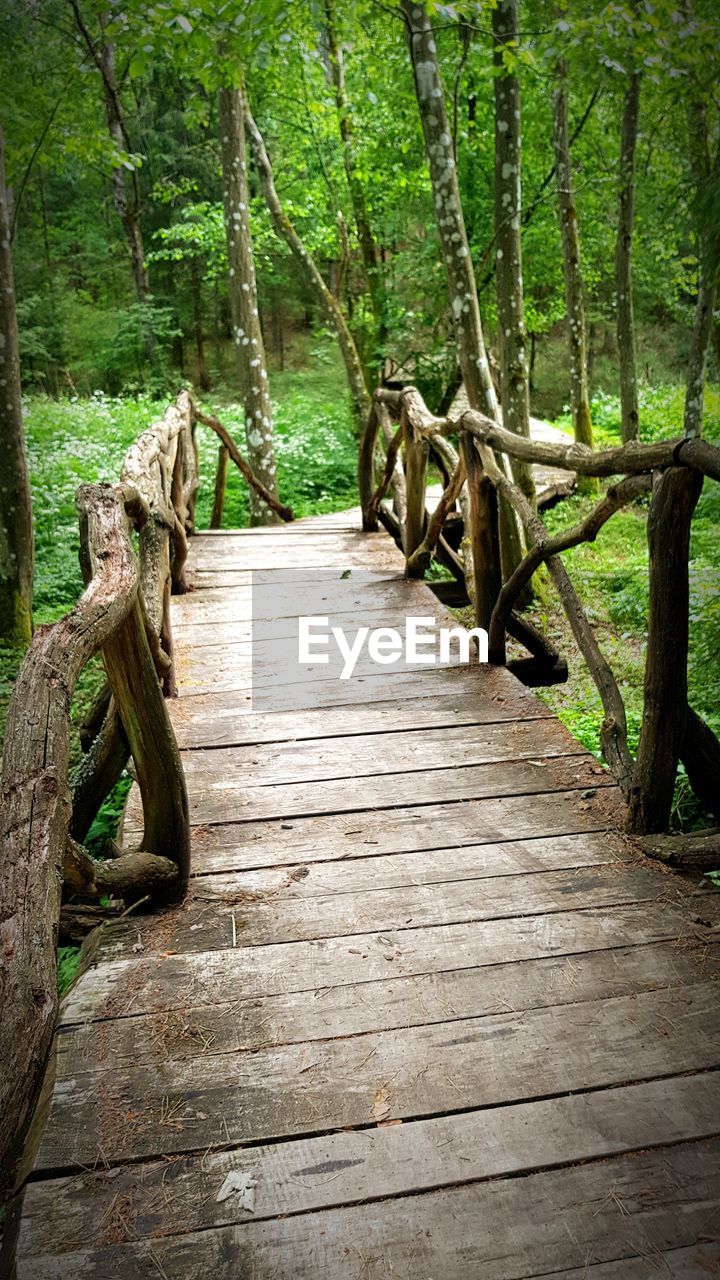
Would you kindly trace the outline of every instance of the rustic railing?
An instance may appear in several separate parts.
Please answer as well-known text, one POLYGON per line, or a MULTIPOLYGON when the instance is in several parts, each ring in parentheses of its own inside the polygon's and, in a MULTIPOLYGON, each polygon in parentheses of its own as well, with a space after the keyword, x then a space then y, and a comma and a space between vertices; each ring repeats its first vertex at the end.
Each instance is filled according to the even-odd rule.
POLYGON ((38 628, 20 669, 9 707, 0 793, 0 997, 4 1014, 0 1026, 0 1148, 4 1169, 15 1155, 35 1105, 57 1013, 56 956, 63 894, 79 892, 85 897, 118 896, 131 902, 144 895, 165 902, 183 895, 189 870, 188 803, 180 758, 163 694, 175 690, 169 610, 171 592, 184 592, 187 536, 193 529, 198 476, 192 400, 186 392, 139 438, 126 455, 119 485, 82 485, 77 494, 84 592, 73 611, 54 625, 38 628), (116 856, 105 860, 91 858, 81 844, 101 803, 131 756, 143 804, 144 834, 139 851, 108 850, 116 856), (95 706, 95 730, 88 728, 89 749, 80 770, 74 801, 69 782, 71 696, 82 669, 96 652, 101 652, 108 685, 95 706), (138 532, 138 556, 131 543, 131 529, 138 532))
MULTIPOLYGON (((195 425, 200 420, 220 437, 220 455, 233 460, 246 483, 264 500, 273 518, 293 519, 293 512, 260 484, 223 424, 202 412, 185 391, 160 419, 142 433, 126 454, 118 485, 82 485, 77 494, 84 593, 73 610, 56 624, 38 628, 18 674, 9 708, 0 792, 0 1058, 0 1168, 8 1179, 37 1099, 57 1016, 56 953, 59 935, 76 937, 108 914, 109 908, 92 905, 101 897, 119 901, 116 913, 145 901, 167 903, 183 897, 189 873, 190 839, 187 796, 181 761, 165 701, 176 694, 170 612, 171 595, 186 592, 187 536, 193 532, 199 480, 195 425), (92 857, 83 845, 97 812, 130 760, 143 802, 144 832, 139 849, 125 850, 109 840, 100 859, 92 857), (84 755, 69 781, 71 740, 70 705, 78 677, 90 658, 100 652, 107 679, 79 732, 84 755)), ((227 467, 216 477, 214 525, 220 524, 227 467)))
MULTIPOLYGON (((628 831, 638 834, 665 832, 669 821, 678 761, 684 764, 690 783, 704 808, 720 822, 720 742, 687 702, 689 524, 705 476, 720 481, 720 449, 704 440, 686 437, 649 444, 634 443, 598 452, 576 443, 541 443, 509 432, 481 413, 469 409, 456 420, 432 416, 416 388, 377 390, 360 446, 359 485, 364 529, 373 530, 382 522, 405 553, 407 576, 423 577, 434 556, 464 585, 477 625, 487 630, 490 662, 510 666, 527 684, 550 684, 567 677, 567 668, 554 646, 515 609, 538 566, 546 564, 575 639, 598 690, 605 711, 599 734, 604 757, 628 804, 628 831), (649 622, 642 731, 636 760, 629 750, 624 700, 562 560, 562 552, 593 539, 614 513, 644 494, 651 494, 648 517, 649 571, 649 622), (619 478, 580 523, 552 536, 529 499, 513 478, 502 457, 595 477, 619 478), (525 555, 504 582, 502 576, 500 504, 514 512, 524 531, 525 555), (433 512, 427 509, 427 468, 431 456, 444 479, 444 490, 433 512), (531 656, 507 663, 506 635, 522 642, 531 656)), ((720 842, 714 830, 704 845, 693 838, 692 865, 718 865, 720 842)), ((655 839, 653 849, 673 861, 677 844, 668 849, 655 839)))

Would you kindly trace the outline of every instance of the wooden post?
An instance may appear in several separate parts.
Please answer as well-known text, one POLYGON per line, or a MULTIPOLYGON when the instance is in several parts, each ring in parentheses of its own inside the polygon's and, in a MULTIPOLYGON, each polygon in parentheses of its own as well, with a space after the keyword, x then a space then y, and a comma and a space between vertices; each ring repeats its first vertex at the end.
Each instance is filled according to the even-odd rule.
POLYGON ((460 448, 466 471, 469 503, 469 528, 465 532, 469 543, 471 570, 467 584, 468 594, 474 605, 475 621, 477 626, 487 629, 501 588, 500 552, 498 530, 496 491, 484 471, 472 435, 463 431, 460 436, 460 448))
POLYGON ((192 402, 190 402, 190 420, 188 445, 185 455, 185 473, 184 486, 186 513, 186 530, 189 535, 195 532, 195 515, 198 491, 200 486, 199 475, 199 457, 196 434, 196 426, 192 402))
POLYGON ((425 533, 425 508, 426 482, 429 447, 427 440, 415 432, 403 405, 401 416, 405 447, 407 513, 403 533, 403 547, 407 562, 422 541, 425 533))
POLYGON ((363 531, 374 532, 378 530, 377 514, 370 515, 371 503, 375 489, 374 474, 374 464, 375 450, 379 426, 379 421, 376 404, 372 403, 360 441, 358 464, 358 484, 362 514, 362 525, 363 531))
POLYGON ((691 470, 670 467, 657 481, 648 516, 649 586, 648 636, 645 675, 643 719, 629 802, 627 827, 634 834, 650 834, 666 830, 670 817, 678 762, 685 740, 688 716, 687 695, 687 672, 689 589, 688 561, 691 519, 702 487, 702 476, 691 470))
POLYGON ((229 456, 227 446, 221 443, 218 450, 218 459, 215 480, 214 499, 210 522, 210 529, 221 529, 222 520, 227 481, 228 461, 229 456))
POLYGON ((188 431, 184 428, 177 437, 177 448, 170 489, 170 506, 175 520, 170 533, 172 551, 170 565, 172 590, 172 594, 186 594, 189 588, 185 573, 185 565, 188 553, 186 530, 187 510, 185 494, 185 457, 188 444, 188 431))
POLYGON ((181 897, 187 885, 190 856, 190 835, 187 794, 180 756, 147 639, 141 605, 139 600, 127 618, 103 646, 103 657, 113 697, 127 737, 142 798, 145 828, 141 847, 146 852, 169 858, 177 864, 180 874, 168 891, 174 900, 181 897))
POLYGON ((129 750, 127 740, 111 697, 101 729, 75 771, 73 777, 72 817, 70 832, 75 840, 82 842, 90 828, 101 804, 119 779, 128 760, 129 750))

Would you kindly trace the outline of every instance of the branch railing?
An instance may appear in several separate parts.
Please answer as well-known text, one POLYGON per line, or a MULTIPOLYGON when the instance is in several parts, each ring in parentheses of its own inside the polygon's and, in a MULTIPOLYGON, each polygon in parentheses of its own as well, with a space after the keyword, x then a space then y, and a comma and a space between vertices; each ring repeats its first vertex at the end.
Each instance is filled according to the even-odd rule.
MULTIPOLYGON (((189 536, 194 532, 199 476, 196 422, 203 422, 220 437, 219 450, 234 461, 247 484, 258 492, 276 518, 293 519, 293 513, 261 485, 222 424, 200 411, 185 391, 126 453, 118 485, 82 485, 77 493, 84 593, 72 611, 54 625, 38 627, 21 666, 10 702, 0 783, 0 1024, 0 1168, 8 1181, 38 1097, 57 1017, 56 950, 60 935, 75 937, 108 915, 108 909, 77 902, 110 898, 131 905, 177 902, 186 892, 190 862, 190 829, 184 773, 165 699, 177 694, 170 614, 171 597, 189 590, 185 572, 189 536), (125 850, 110 839, 97 859, 83 845, 100 807, 130 761, 142 800, 144 829, 139 848, 125 850), (99 652, 107 679, 81 729, 82 759, 70 779, 72 695, 83 667, 99 652)), ((222 508, 225 479, 216 479, 215 508, 222 508)))
MULTIPOLYGON (((360 445, 359 478, 363 528, 371 531, 383 523, 405 554, 407 577, 423 577, 434 556, 463 583, 478 626, 487 629, 490 662, 508 666, 528 684, 550 684, 567 678, 567 667, 554 646, 529 623, 516 608, 535 571, 545 563, 575 639, 599 693, 605 713, 599 732, 603 755, 628 804, 628 830, 640 834, 665 831, 669 819, 677 764, 681 760, 699 800, 720 822, 720 742, 687 702, 686 687, 676 674, 686 667, 688 640, 687 560, 690 517, 705 476, 720 481, 720 449, 703 439, 680 438, 595 451, 583 445, 541 442, 518 436, 473 409, 454 419, 432 415, 415 387, 399 390, 378 389, 360 445), (650 576, 650 621, 646 662, 644 714, 638 758, 634 760, 628 745, 626 712, 620 688, 561 558, 565 550, 593 540, 614 513, 650 494, 649 523, 650 576), (553 536, 500 459, 504 457, 615 481, 590 513, 577 524, 553 536), (527 551, 507 579, 502 581, 498 508, 502 501, 514 510, 524 529, 527 551), (433 511, 427 501, 427 461, 434 454, 440 463, 445 487, 433 511), (531 657, 507 660, 507 635, 522 642, 531 657), (662 477, 684 476, 674 503, 666 500, 662 477), (657 757, 669 762, 660 782, 646 763, 657 757), (685 528, 684 550, 677 551, 685 528)), ((718 856, 714 837, 712 857, 718 856)))

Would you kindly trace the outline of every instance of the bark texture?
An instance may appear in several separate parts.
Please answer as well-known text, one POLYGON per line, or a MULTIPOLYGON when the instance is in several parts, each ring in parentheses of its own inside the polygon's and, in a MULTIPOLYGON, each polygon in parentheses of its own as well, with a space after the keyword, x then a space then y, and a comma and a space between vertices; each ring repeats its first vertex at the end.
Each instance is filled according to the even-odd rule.
POLYGON ((720 171, 720 144, 716 144, 714 163, 711 159, 707 116, 704 104, 697 99, 690 103, 688 115, 688 146, 692 167, 696 182, 696 234, 698 258, 698 286, 693 328, 688 359, 684 421, 684 430, 687 437, 701 437, 708 348, 711 338, 720 263, 720 229, 715 208, 720 171))
POLYGON ((210 529, 221 529, 227 482, 228 460, 229 456, 227 446, 221 443, 218 449, 218 457, 215 477, 213 507, 211 512, 210 529))
POLYGON ((247 127, 265 198, 276 234, 287 243, 305 277, 309 288, 318 300, 329 324, 336 335, 346 370, 354 417, 359 433, 363 430, 371 405, 361 359, 352 334, 337 299, 326 284, 314 260, 305 247, 292 222, 283 209, 276 190, 272 166, 261 133, 246 103, 245 113, 247 127))
MULTIPOLYGON (((500 0, 492 15, 494 41, 493 52, 496 71, 494 82, 495 113, 495 227, 496 281, 499 337, 502 420, 506 429, 530 438, 529 408, 528 348, 525 324, 521 240, 521 110, 519 77, 504 70, 503 53, 506 46, 518 39, 518 0, 500 0)), ((530 500, 534 501, 534 485, 530 466, 516 460, 512 468, 516 481, 530 500)))
POLYGON ((633 293, 632 254, 635 202, 635 164, 639 114, 641 76, 639 72, 632 72, 624 98, 621 133, 618 227, 616 249, 617 336, 620 385, 622 438, 624 442, 637 439, 639 423, 636 366, 636 347, 633 293))
POLYGON ((39 628, 20 670, 9 709, 0 793, 0 1003, 4 1011, 0 1026, 0 1166, 9 1178, 37 1099, 52 1038, 57 1010, 56 959, 63 861, 70 817, 70 794, 67 779, 70 744, 68 708, 77 677, 88 660, 133 609, 137 591, 136 569, 123 508, 112 488, 87 486, 78 491, 87 527, 88 554, 95 573, 74 611, 52 627, 39 628))
POLYGON ((407 27, 411 61, 433 192, 438 232, 448 281, 451 312, 461 371, 471 407, 485 411, 491 418, 497 418, 498 407, 483 335, 475 280, 460 197, 455 158, 432 28, 424 5, 404 0, 402 6, 407 27))
POLYGON ((5 180, 3 133, 0 128, 0 451, 2 458, 0 469, 0 642, 22 648, 30 642, 32 631, 32 605, 34 553, 31 500, 22 413, 18 339, 11 246, 11 222, 10 199, 5 180))
MULTIPOLYGON (((384 323, 384 291, 379 249, 372 230, 363 183, 357 169, 353 124, 345 86, 344 59, 342 45, 338 35, 336 12, 334 0, 324 0, 325 28, 330 68, 335 95, 344 166, 372 308, 375 332, 374 348, 369 362, 373 377, 382 364, 382 354, 386 333, 384 323)), ((340 297, 340 289, 336 289, 336 296, 340 297)))
MULTIPOLYGON (((247 451, 251 467, 260 482, 271 492, 276 493, 276 466, 271 405, 265 354, 259 315, 252 241, 249 220, 249 196, 244 118, 244 90, 225 88, 219 92, 219 112, 226 234, 229 266, 229 296, 242 399, 244 404, 247 451)), ((277 523, 277 515, 251 491, 250 498, 250 524, 255 525, 277 523)))
POLYGON ((655 488, 648 517, 649 577, 648 637, 644 689, 643 717, 628 812, 628 830, 638 835, 665 831, 670 818, 677 767, 687 730, 687 671, 689 588, 688 563, 691 519, 702 485, 702 477, 690 470, 671 468, 659 478, 655 488))
MULTIPOLYGON (((571 405, 575 440, 592 447, 592 427, 589 402, 586 323, 580 257, 580 245, 577 215, 573 189, 569 142, 567 64, 562 58, 556 68, 557 84, 553 94, 553 138, 559 219, 562 240, 570 372, 571 405)), ((583 480, 580 486, 586 491, 596 488, 591 481, 583 480)))
MULTIPOLYGON (((149 287, 140 217, 140 189, 136 170, 130 172, 119 163, 112 171, 112 186, 113 202, 127 239, 132 276, 138 303, 145 305, 148 301, 149 287)), ((70 1, 78 31, 101 78, 107 126, 112 143, 119 153, 132 151, 124 119, 116 68, 115 47, 103 38, 94 40, 85 22, 77 0, 70 1)), ((154 361, 155 345, 149 318, 145 317, 143 323, 146 349, 150 362, 154 361)), ((106 25, 101 17, 101 26, 106 25)))
MULTIPOLYGON (((448 283, 451 314, 461 372, 470 406, 498 419, 498 406, 482 329, 476 284, 460 196, 455 157, 432 28, 425 5, 403 0, 402 8, 407 28, 410 56, 434 199, 436 222, 448 283)), ((503 571, 510 573, 522 554, 518 527, 512 512, 504 503, 500 512, 503 571)), ((480 486, 473 510, 491 501, 487 486, 480 486)), ((493 518, 490 506, 481 518, 483 525, 493 518)), ((488 566, 488 582, 496 577, 493 567, 488 566)), ((486 551, 495 543, 493 539, 486 542, 486 551)), ((468 589, 472 595, 473 583, 471 579, 468 589)))

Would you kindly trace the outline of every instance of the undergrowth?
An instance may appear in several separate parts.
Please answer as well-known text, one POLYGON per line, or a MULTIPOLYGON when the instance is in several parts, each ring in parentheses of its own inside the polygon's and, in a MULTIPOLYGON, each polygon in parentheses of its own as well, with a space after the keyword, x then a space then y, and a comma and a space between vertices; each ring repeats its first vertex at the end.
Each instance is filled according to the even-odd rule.
MULTIPOLYGON (((164 408, 166 403, 144 395, 123 398, 97 393, 87 399, 56 400, 35 394, 24 401, 36 535, 35 623, 53 622, 73 606, 82 588, 75 495, 79 483, 117 480, 124 453, 135 438, 164 408)), ((344 509, 356 503, 357 444, 353 431, 342 369, 327 344, 320 340, 309 354, 310 366, 272 375, 280 496, 301 516, 344 509)), ((647 611, 646 500, 613 516, 596 541, 567 552, 564 558, 626 701, 631 749, 635 749, 640 728, 647 611)), ((689 687, 692 706, 720 733, 720 487, 707 481, 694 517, 690 564, 691 604, 689 687)), ((550 590, 535 619, 569 657, 570 677, 567 684, 539 691, 542 698, 587 748, 599 756, 600 701, 559 608, 550 590)), ((663 386, 641 389, 641 435, 644 440, 669 438, 682 432, 683 387, 663 386)), ((198 528, 208 526, 218 442, 212 431, 198 427, 202 485, 197 506, 198 528)), ((125 776, 103 806, 87 839, 95 853, 115 830, 130 782, 125 776)), ((596 446, 620 442, 618 398, 600 393, 592 401, 596 446)), ((242 405, 222 388, 205 397, 204 404, 225 423, 243 449, 242 405)), ((223 527, 243 527, 248 521, 247 491, 231 465, 223 527)), ((83 716, 103 678, 97 658, 86 667, 78 684, 71 714, 75 723, 83 716)), ((554 531, 583 517, 593 500, 575 495, 547 514, 547 525, 554 531)), ((9 694, 19 661, 18 654, 0 650, 0 741, 9 694)), ((682 828, 697 823, 698 813, 685 778, 679 777, 674 820, 682 828)), ((720 440, 720 394, 715 387, 706 396, 705 432, 709 439, 720 440)), ((72 981, 77 964, 77 948, 60 948, 58 978, 62 990, 72 981)), ((429 577, 447 576, 437 566, 429 577)), ((557 423, 568 428, 567 415, 557 423)))

